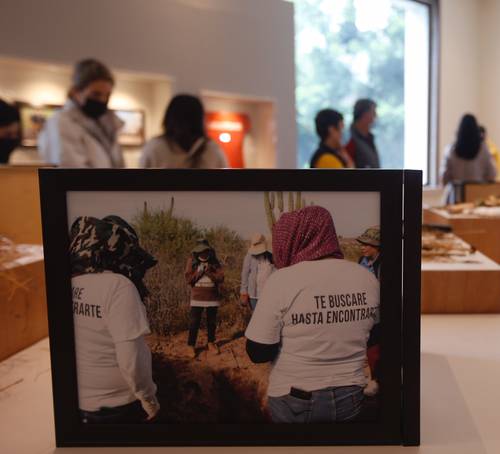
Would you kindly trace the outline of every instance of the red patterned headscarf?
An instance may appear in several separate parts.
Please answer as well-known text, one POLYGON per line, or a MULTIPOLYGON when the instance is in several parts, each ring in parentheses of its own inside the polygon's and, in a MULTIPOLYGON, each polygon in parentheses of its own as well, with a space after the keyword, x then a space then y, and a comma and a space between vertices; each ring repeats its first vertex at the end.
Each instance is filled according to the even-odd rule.
POLYGON ((308 261, 320 259, 329 256, 340 259, 344 258, 340 248, 333 220, 328 210, 319 206, 311 206, 289 213, 283 214, 273 227, 273 258, 277 268, 287 267, 303 261, 308 261))

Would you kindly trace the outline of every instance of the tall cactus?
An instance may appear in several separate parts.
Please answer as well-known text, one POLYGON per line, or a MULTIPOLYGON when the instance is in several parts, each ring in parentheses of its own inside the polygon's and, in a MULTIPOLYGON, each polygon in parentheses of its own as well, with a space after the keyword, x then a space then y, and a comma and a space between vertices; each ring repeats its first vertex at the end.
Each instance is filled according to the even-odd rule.
POLYGON ((301 193, 302 192, 298 191, 296 193, 295 210, 300 210, 301 208, 301 201, 302 203, 301 193))
POLYGON ((289 192, 288 197, 288 211, 290 212, 294 211, 294 201, 293 192, 289 192))
MULTIPOLYGON (((277 219, 279 219, 284 212, 284 196, 282 190, 277 192, 264 192, 264 205, 266 217, 270 232, 272 233, 273 227, 277 219)), ((305 198, 303 198, 299 190, 295 195, 292 191, 288 193, 288 212, 296 211, 307 206, 307 202, 305 198)))
POLYGON ((174 206, 174 197, 171 197, 171 201, 169 209, 167 213, 167 215, 170 219, 172 217, 174 206))
POLYGON ((268 192, 264 192, 264 204, 269 230, 272 232, 273 227, 276 221, 273 211, 273 209, 271 206, 271 200, 270 193, 268 192))
POLYGON ((280 190, 277 194, 278 200, 278 208, 280 212, 280 214, 282 214, 284 210, 283 196, 283 192, 281 191, 280 190))

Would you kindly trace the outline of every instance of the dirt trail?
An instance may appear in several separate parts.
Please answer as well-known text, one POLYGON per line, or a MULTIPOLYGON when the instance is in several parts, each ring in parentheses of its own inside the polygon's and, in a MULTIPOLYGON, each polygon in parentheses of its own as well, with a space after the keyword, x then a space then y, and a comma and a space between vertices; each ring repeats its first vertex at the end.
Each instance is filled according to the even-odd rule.
POLYGON ((190 422, 201 423, 214 422, 225 423, 252 422, 256 423, 268 421, 268 417, 264 411, 269 365, 253 364, 249 359, 245 350, 245 337, 234 338, 222 337, 217 340, 221 354, 213 353, 202 347, 206 345, 206 334, 200 331, 196 359, 190 359, 187 344, 187 332, 183 332, 170 338, 152 336, 148 339, 153 355, 153 371, 154 379, 158 386, 158 395, 162 409, 159 422, 190 422))

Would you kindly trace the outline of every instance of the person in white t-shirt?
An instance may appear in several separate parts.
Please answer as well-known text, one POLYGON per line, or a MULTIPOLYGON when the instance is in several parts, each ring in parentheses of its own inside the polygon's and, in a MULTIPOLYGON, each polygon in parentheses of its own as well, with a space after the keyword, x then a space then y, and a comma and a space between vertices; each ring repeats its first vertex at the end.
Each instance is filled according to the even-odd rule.
POLYGON ((101 220, 90 217, 78 217, 71 228, 70 258, 72 269, 72 288, 78 387, 80 415, 84 423, 138 423, 154 419, 160 409, 156 394, 157 388, 152 379, 152 366, 151 353, 144 336, 150 333, 146 312, 142 299, 147 295, 147 290, 142 280, 147 269, 155 265, 157 261, 139 246, 138 238, 132 227, 121 218, 114 216, 109 216, 101 220))
POLYGON ((379 284, 374 275, 358 264, 343 259, 330 212, 321 207, 313 206, 290 213, 283 214, 273 229, 273 256, 277 271, 270 276, 246 331, 248 354, 253 362, 273 361, 268 386, 268 405, 273 423, 323 423, 352 420, 362 409, 367 343, 371 331, 379 316, 379 284))

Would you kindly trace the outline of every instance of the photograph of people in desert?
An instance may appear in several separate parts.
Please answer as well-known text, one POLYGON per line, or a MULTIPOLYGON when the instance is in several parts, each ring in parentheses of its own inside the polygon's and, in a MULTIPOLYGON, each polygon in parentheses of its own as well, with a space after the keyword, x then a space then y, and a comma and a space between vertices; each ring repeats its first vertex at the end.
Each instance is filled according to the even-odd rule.
POLYGON ((376 420, 380 402, 379 364, 380 355, 380 284, 383 274, 383 247, 380 234, 380 194, 376 192, 294 192, 168 191, 163 192, 68 192, 68 214, 79 403, 81 421, 86 424, 127 423, 233 423, 264 424, 287 423, 339 423, 376 420))

